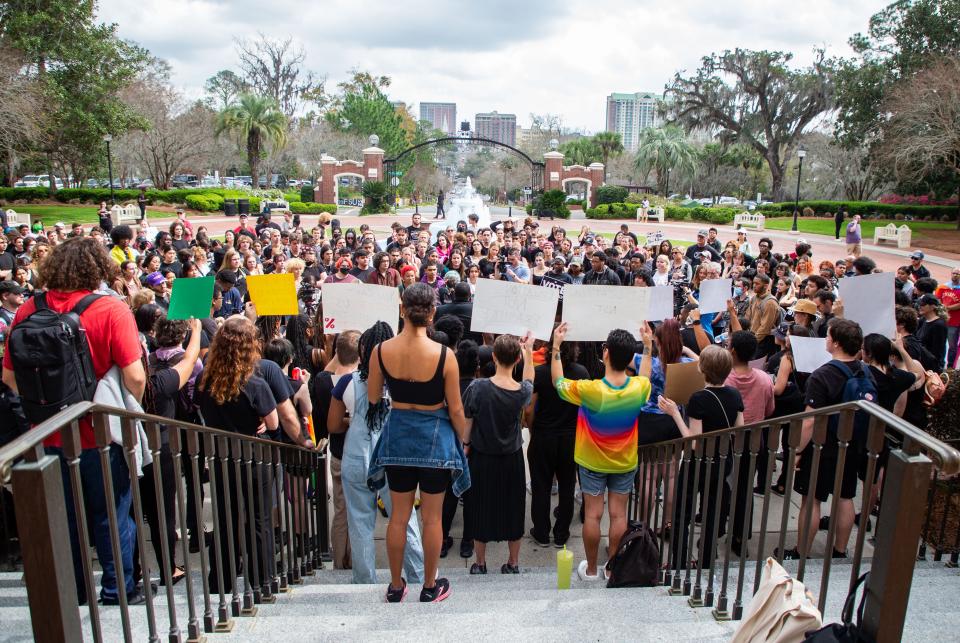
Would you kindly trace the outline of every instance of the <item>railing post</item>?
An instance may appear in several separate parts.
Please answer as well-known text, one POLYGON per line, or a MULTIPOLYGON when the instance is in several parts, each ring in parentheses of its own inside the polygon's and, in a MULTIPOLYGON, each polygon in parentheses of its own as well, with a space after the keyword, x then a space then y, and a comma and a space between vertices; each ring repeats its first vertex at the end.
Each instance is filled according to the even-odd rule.
MULTIPOLYGON (((12 469, 15 509, 22 551, 24 570, 34 638, 38 642, 70 641, 83 639, 71 548, 67 523, 60 463, 57 457, 45 455, 36 462, 22 462, 12 469)), ((97 601, 96 595, 88 596, 88 601, 97 601)))
MULTIPOLYGON (((910 455, 901 450, 890 452, 885 475, 881 512, 877 525, 875 551, 870 575, 867 580, 863 628, 879 643, 900 641, 909 599, 921 525, 926 507, 917 498, 925 498, 931 478, 932 462, 924 455, 910 455)), ((863 508, 863 515, 869 515, 869 508, 863 508)))

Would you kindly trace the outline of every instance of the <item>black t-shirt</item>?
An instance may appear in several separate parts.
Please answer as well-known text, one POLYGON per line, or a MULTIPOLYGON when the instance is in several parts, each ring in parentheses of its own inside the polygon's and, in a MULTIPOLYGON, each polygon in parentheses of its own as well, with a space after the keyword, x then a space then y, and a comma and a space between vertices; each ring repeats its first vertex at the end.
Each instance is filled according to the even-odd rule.
POLYGON ((914 384, 915 378, 913 373, 891 366, 886 374, 870 364, 869 368, 874 380, 877 390, 877 403, 886 410, 892 412, 895 404, 900 395, 914 384))
POLYGON ((16 267, 16 260, 15 256, 7 252, 0 252, 0 271, 11 271, 11 275, 7 279, 12 281, 14 268, 16 267))
POLYGON ((946 323, 942 318, 938 317, 932 321, 921 320, 916 333, 917 337, 923 345, 933 356, 936 362, 936 372, 942 371, 946 359, 947 327, 946 323))
POLYGON ((289 380, 285 375, 280 367, 275 362, 265 359, 260 359, 256 368, 256 375, 263 379, 268 385, 276 403, 278 405, 292 397, 294 393, 289 380))
POLYGON ((150 384, 153 396, 153 409, 149 411, 156 415, 173 419, 177 419, 177 399, 179 395, 179 375, 177 371, 170 367, 156 369, 149 377, 150 384))
POLYGON ((174 272, 175 277, 179 278, 182 274, 182 265, 179 261, 175 261, 169 264, 165 263, 161 263, 159 270, 160 274, 164 274, 169 271, 174 272))
MULTIPOLYGON (((924 391, 922 387, 908 393, 906 407, 903 415, 903 419, 926 431, 928 423, 927 411, 924 405, 924 391)), ((915 360, 919 361, 925 370, 931 368, 931 355, 914 335, 906 335, 903 342, 906 352, 915 360)))
POLYGON ((186 249, 190 246, 189 242, 185 239, 171 239, 171 245, 178 251, 186 249))
POLYGON ((481 453, 493 455, 504 455, 511 454, 522 448, 521 421, 522 410, 529 404, 533 390, 533 384, 528 380, 523 381, 519 390, 507 390, 496 385, 488 378, 474 380, 463 393, 463 404, 466 417, 473 419, 470 441, 471 447, 481 453))
POLYGON ((261 423, 261 419, 276 409, 277 404, 266 381, 255 374, 243 386, 238 397, 221 405, 216 403, 206 392, 198 389, 195 398, 207 426, 250 436, 255 436, 261 423))
MULTIPOLYGON (((562 400, 559 396, 551 379, 551 367, 548 363, 535 367, 534 391, 537 395, 537 399, 532 432, 547 432, 557 435, 575 435, 577 418, 579 407, 562 400)), ((585 367, 575 362, 565 365, 563 374, 566 379, 575 380, 590 379, 589 373, 585 367)))
POLYGON ((743 400, 738 390, 730 386, 710 387, 703 390, 695 392, 690 398, 686 407, 688 418, 701 420, 703 433, 729 428, 735 425, 738 414, 744 410, 743 400))

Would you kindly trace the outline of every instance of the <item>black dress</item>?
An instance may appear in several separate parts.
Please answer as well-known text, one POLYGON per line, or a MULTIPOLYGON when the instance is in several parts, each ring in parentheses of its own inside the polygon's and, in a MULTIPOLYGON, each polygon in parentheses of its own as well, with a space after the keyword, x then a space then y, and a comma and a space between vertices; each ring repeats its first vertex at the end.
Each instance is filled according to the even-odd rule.
POLYGON ((531 380, 523 381, 519 390, 511 391, 498 387, 487 378, 473 381, 464 393, 463 399, 465 415, 473 420, 470 452, 468 456, 472 486, 464 497, 465 532, 479 542, 519 540, 523 535, 526 509, 526 481, 520 419, 523 408, 530 403, 533 387, 531 380))

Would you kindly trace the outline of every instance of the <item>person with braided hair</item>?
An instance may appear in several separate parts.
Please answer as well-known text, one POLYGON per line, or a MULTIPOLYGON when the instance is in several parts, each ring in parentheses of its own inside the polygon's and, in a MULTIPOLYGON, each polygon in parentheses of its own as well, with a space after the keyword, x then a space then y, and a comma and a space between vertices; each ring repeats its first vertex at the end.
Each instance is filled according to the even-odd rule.
MULTIPOLYGON (((380 438, 384 415, 388 410, 387 401, 383 397, 375 404, 368 402, 368 385, 371 357, 375 347, 394 336, 389 324, 380 321, 362 334, 359 340, 359 360, 356 371, 339 379, 332 392, 326 427, 331 434, 345 433, 341 463, 341 476, 346 507, 353 577, 354 584, 376 583, 376 547, 374 541, 378 494, 367 486, 367 473, 376 443, 380 438)), ((406 523, 406 548, 403 560, 406 573, 411 582, 422 582, 424 561, 417 516, 410 514, 406 523)), ((385 494, 383 498, 385 509, 390 516, 393 509, 390 496, 385 494)))
MULTIPOLYGON (((387 546, 391 577, 387 592, 387 601, 401 602, 407 591, 406 581, 400 571, 407 540, 407 524, 412 513, 416 491, 420 490, 424 553, 424 582, 420 602, 440 602, 450 595, 450 582, 444 578, 436 578, 442 539, 442 506, 447 484, 452 479, 453 494, 460 496, 470 487, 470 477, 462 446, 469 446, 469 434, 459 387, 459 372, 456 357, 448 348, 430 339, 426 332, 435 315, 434 292, 428 284, 414 284, 403 291, 401 309, 404 325, 399 335, 378 345, 369 365, 368 396, 372 409, 383 403, 385 384, 389 392, 392 407, 375 448, 368 473, 368 483, 377 488, 389 485, 393 509, 387 531, 387 546)), ((367 412, 368 423, 373 429, 384 414, 367 412)))

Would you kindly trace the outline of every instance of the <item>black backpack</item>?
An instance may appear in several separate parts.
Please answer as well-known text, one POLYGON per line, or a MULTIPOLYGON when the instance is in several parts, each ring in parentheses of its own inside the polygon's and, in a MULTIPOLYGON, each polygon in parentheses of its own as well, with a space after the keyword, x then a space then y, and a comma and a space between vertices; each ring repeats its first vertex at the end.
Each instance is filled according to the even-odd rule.
POLYGON ((659 584, 660 574, 660 551, 654 532, 643 522, 631 521, 621 539, 617 550, 606 566, 610 574, 607 588, 636 587, 652 587, 659 584))
POLYGON ((16 383, 25 415, 32 424, 39 424, 73 403, 93 400, 97 383, 86 334, 79 317, 94 301, 106 295, 91 294, 82 298, 71 311, 61 314, 47 307, 45 292, 34 296, 36 311, 17 324, 10 333, 8 342, 16 383))

